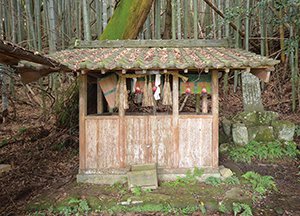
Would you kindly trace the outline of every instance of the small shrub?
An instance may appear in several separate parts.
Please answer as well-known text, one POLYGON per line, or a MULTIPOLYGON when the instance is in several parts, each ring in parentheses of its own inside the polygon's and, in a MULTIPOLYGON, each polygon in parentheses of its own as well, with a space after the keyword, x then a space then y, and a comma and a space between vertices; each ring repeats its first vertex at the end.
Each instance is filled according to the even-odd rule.
POLYGON ((225 183, 231 185, 235 185, 240 184, 240 182, 239 178, 235 176, 230 176, 232 177, 229 177, 225 179, 225 183))
POLYGON ((68 205, 67 206, 63 206, 58 208, 58 213, 66 216, 71 215, 79 215, 88 214, 88 213, 91 209, 88 204, 86 200, 79 199, 73 198, 72 198, 68 201, 68 205))
POLYGON ((216 177, 211 176, 205 179, 205 183, 213 186, 217 186, 221 184, 222 182, 222 180, 221 179, 216 177))
POLYGON ((197 178, 202 176, 204 173, 204 169, 200 169, 196 167, 195 167, 192 173, 189 169, 187 172, 185 176, 186 177, 182 177, 178 176, 177 177, 175 181, 165 182, 164 185, 171 187, 177 187, 179 186, 183 187, 190 184, 195 184, 197 182, 197 178))
POLYGON ((220 202, 219 204, 218 211, 224 214, 225 214, 230 212, 230 208, 229 210, 223 202, 220 202))
POLYGON ((242 177, 250 183, 252 187, 252 189, 260 195, 262 196, 263 195, 269 190, 277 190, 275 181, 274 180, 272 176, 262 176, 256 172, 250 171, 246 173, 242 176, 242 177))
POLYGON ((142 188, 140 187, 136 187, 132 188, 132 193, 136 196, 141 196, 142 192, 142 188))
POLYGON ((240 213, 241 216, 252 216, 253 214, 252 215, 252 210, 250 206, 246 204, 242 203, 233 203, 233 208, 234 216, 235 216, 240 213))
POLYGON ((255 141, 251 141, 248 145, 242 146, 236 146, 229 148, 228 153, 230 158, 236 162, 240 162, 251 163, 252 159, 267 160, 281 159, 285 157, 294 158, 300 153, 297 149, 297 147, 296 143, 292 142, 281 143, 277 141, 266 143, 260 143, 255 141))

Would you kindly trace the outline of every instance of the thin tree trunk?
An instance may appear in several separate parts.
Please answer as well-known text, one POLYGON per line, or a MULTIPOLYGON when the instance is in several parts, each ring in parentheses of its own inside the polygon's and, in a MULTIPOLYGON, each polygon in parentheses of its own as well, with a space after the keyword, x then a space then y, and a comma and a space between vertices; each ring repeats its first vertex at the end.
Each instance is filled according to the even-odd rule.
POLYGON ((41 4, 40 0, 35 0, 34 3, 35 3, 34 7, 35 11, 35 26, 37 34, 37 45, 38 51, 41 51, 42 50, 42 46, 41 29, 41 15, 40 10, 41 4))
POLYGON ((31 10, 31 2, 30 0, 26 0, 26 5, 27 19, 28 27, 27 31, 29 32, 30 38, 27 39, 30 40, 29 43, 36 51, 37 49, 36 37, 35 33, 33 19, 32 14, 33 14, 31 10))
POLYGON ((87 0, 84 0, 82 1, 83 5, 83 12, 84 28, 84 39, 88 41, 92 40, 91 39, 90 21, 89 16, 88 9, 87 0))
POLYGON ((48 7, 49 25, 49 51, 51 52, 55 52, 57 48, 56 47, 57 41, 56 30, 56 26, 55 9, 54 0, 48 0, 48 7))

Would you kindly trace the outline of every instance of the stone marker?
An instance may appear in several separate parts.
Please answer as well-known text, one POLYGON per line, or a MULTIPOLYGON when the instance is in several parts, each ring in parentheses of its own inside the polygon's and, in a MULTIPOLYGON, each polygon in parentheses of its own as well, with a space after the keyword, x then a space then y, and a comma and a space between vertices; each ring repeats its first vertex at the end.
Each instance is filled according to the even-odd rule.
POLYGON ((248 136, 248 132, 247 127, 243 124, 234 124, 232 129, 232 133, 233 141, 235 144, 244 145, 248 144, 249 142, 248 136))
POLYGON ((143 189, 157 189, 158 185, 157 170, 157 165, 155 164, 144 164, 142 165, 132 165, 131 167, 131 171, 127 173, 128 179, 128 183, 129 189, 131 189, 135 187, 140 187, 143 189))
POLYGON ((5 172, 10 171, 12 167, 10 166, 12 165, 6 164, 0 164, 0 174, 1 174, 5 172))

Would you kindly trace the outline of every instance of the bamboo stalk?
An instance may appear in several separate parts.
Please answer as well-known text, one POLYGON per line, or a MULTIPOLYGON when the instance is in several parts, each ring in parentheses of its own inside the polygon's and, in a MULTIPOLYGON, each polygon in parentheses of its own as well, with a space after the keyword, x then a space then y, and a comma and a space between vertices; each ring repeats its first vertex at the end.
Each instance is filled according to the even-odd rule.
POLYGON ((198 39, 198 9, 197 11, 198 7, 198 0, 193 0, 193 6, 194 12, 193 16, 194 32, 194 39, 198 39))
POLYGON ((181 1, 179 0, 177 0, 177 39, 181 39, 181 1))
POLYGON ((247 0, 246 5, 246 12, 247 10, 246 14, 245 27, 245 48, 248 52, 249 50, 249 44, 250 28, 250 0, 247 0))
POLYGON ((176 39, 176 0, 172 0, 172 39, 176 39))
POLYGON ((154 13, 155 19, 155 38, 157 39, 161 39, 161 22, 160 18, 161 19, 160 15, 161 11, 161 0, 155 0, 155 15, 154 13))
POLYGON ((84 0, 82 1, 83 5, 83 13, 84 29, 84 38, 86 41, 90 41, 91 39, 90 21, 88 10, 87 0, 84 0))

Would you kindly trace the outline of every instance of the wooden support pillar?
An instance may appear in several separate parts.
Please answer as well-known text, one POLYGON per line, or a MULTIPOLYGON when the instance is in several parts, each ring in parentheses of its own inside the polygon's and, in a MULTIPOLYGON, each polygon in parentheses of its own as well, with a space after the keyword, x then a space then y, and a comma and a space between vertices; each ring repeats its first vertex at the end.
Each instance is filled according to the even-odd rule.
POLYGON ((172 94, 173 100, 173 107, 172 112, 173 114, 172 119, 173 131, 173 135, 174 153, 175 153, 174 158, 174 164, 177 164, 177 167, 179 167, 179 127, 178 123, 179 115, 179 84, 178 71, 177 71, 173 73, 173 96, 172 94))
POLYGON ((99 84, 99 79, 97 79, 97 114, 102 114, 103 112, 103 103, 104 99, 102 90, 99 84))
POLYGON ((212 73, 212 113, 213 117, 212 124, 212 164, 213 168, 218 168, 219 156, 218 147, 219 143, 219 104, 218 85, 218 72, 217 70, 213 70, 212 73))
POLYGON ((124 103, 125 97, 123 89, 123 85, 127 84, 126 83, 126 78, 122 76, 118 77, 121 79, 119 89, 120 87, 119 104, 118 108, 119 114, 119 148, 117 153, 118 157, 116 158, 120 158, 120 164, 123 169, 125 167, 126 155, 126 151, 125 132, 126 127, 125 122, 125 114, 124 103))
POLYGON ((79 94, 79 157, 80 162, 79 167, 80 171, 86 169, 86 149, 85 130, 85 118, 87 114, 87 75, 83 73, 82 73, 79 78, 80 79, 79 94))

